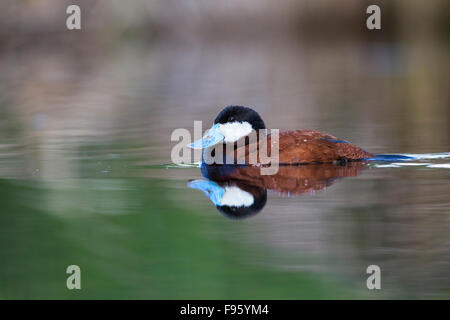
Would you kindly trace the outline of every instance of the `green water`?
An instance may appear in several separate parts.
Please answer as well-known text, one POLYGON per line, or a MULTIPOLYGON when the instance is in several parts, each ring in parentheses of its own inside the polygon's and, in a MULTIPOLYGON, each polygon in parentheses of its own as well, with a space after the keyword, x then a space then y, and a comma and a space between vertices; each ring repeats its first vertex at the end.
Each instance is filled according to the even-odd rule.
POLYGON ((339 298, 350 297, 350 290, 310 271, 301 272, 279 269, 280 264, 302 264, 311 258, 280 253, 263 245, 247 242, 249 223, 235 223, 218 216, 212 208, 203 208, 196 203, 190 204, 175 201, 183 192, 183 181, 166 181, 159 179, 88 179, 66 182, 37 183, 21 180, 17 181, 1 180, 2 224, 2 243, 0 272, 2 281, 2 298, 175 298, 179 299, 192 298, 339 298), (72 264, 79 265, 82 271, 82 291, 69 291, 65 286, 66 277, 65 268, 72 264))
POLYGON ((201 192, 185 188, 188 179, 202 177, 198 168, 166 168, 162 166, 133 166, 125 170, 127 160, 106 158, 100 161, 98 151, 95 160, 83 160, 80 170, 85 177, 41 181, 36 177, 32 179, 0 179, 1 221, 0 277, 2 298, 112 298, 159 299, 163 298, 236 299, 358 298, 413 297, 429 294, 434 297, 448 297, 448 270, 445 266, 448 235, 448 171, 401 168, 367 168, 360 176, 338 181, 332 186, 317 193, 288 198, 269 191, 267 206, 256 216, 242 221, 230 220, 221 215, 201 192), (379 264, 383 272, 383 289, 378 292, 368 291, 365 286, 366 277, 365 268, 371 264, 379 264), (80 266, 82 289, 69 291, 66 287, 66 267, 73 264, 80 266), (179 171, 188 178, 160 178, 170 174, 177 176, 179 171), (417 195, 415 189, 425 188, 417 195), (102 168, 110 168, 107 174, 102 168))

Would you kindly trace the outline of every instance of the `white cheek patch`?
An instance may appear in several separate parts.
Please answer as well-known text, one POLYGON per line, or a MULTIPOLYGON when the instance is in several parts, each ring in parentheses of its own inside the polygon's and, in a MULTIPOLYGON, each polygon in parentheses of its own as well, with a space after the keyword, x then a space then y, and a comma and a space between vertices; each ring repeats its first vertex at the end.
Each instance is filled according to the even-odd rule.
POLYGON ((243 207, 247 207, 251 206, 254 202, 254 200, 253 196, 249 193, 235 186, 230 186, 232 187, 225 187, 225 192, 222 197, 220 202, 222 206, 227 205, 225 206, 243 207))
POLYGON ((234 142, 245 136, 249 135, 252 131, 252 127, 250 123, 246 122, 234 122, 230 123, 220 124, 219 129, 220 133, 224 136, 224 141, 225 143, 229 143, 234 142))

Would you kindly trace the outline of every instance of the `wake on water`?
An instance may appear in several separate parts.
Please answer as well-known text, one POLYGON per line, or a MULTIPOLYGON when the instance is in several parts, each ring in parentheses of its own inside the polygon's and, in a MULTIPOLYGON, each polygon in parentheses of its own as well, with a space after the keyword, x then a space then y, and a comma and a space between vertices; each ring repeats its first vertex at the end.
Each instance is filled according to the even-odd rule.
POLYGON ((416 160, 422 161, 427 160, 432 160, 445 159, 450 158, 450 152, 444 152, 442 153, 437 153, 415 154, 380 154, 366 160, 372 161, 376 162, 371 165, 371 166, 380 168, 393 167, 420 166, 424 166, 430 168, 450 168, 450 163, 441 163, 419 162, 410 162, 416 160), (378 162, 384 162, 382 163, 376 163, 378 162))

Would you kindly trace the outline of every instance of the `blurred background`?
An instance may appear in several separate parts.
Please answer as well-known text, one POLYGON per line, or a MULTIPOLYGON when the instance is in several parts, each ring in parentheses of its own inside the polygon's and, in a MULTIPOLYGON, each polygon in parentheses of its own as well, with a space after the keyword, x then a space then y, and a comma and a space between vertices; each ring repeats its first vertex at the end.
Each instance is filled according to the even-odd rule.
POLYGON ((318 129, 348 140, 374 153, 430 153, 450 151, 450 115, 449 76, 450 2, 442 0, 347 1, 315 0, 244 0, 128 1, 110 0, 82 1, 30 0, 24 1, 2 0, 0 18, 0 298, 292 298, 450 298, 449 169, 373 168, 313 195, 287 199, 270 192, 267 206, 257 217, 244 221, 226 220, 200 192, 186 188, 186 180, 202 176, 197 168, 174 168, 170 166, 171 134, 175 128, 193 129, 193 120, 202 120, 205 130, 222 107, 233 104, 255 107, 270 128, 318 129), (382 271, 382 291, 370 292, 365 287, 367 265, 379 264, 382 271), (72 263, 82 267, 82 291, 67 291, 65 268, 72 263), (66 30, 66 7, 72 3, 81 7, 81 30, 66 30), (366 30, 366 8, 373 3, 381 7, 381 30, 366 30))

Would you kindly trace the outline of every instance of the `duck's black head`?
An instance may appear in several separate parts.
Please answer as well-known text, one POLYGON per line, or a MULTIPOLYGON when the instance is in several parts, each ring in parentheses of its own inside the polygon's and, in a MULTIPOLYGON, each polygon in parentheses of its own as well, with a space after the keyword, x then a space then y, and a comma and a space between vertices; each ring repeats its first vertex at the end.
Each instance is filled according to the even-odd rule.
POLYGON ((253 130, 257 132, 261 129, 265 129, 265 125, 262 119, 257 112, 249 108, 241 106, 228 106, 220 112, 214 121, 214 125, 210 128, 205 136, 201 139, 189 145, 189 147, 196 149, 202 149, 214 146, 219 143, 233 143, 244 137, 248 136, 253 130))
POLYGON ((214 121, 214 124, 223 124, 239 122, 240 123, 244 123, 246 122, 250 124, 253 130, 265 129, 265 123, 257 112, 250 108, 242 106, 228 106, 219 113, 214 121))

